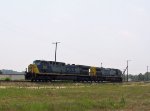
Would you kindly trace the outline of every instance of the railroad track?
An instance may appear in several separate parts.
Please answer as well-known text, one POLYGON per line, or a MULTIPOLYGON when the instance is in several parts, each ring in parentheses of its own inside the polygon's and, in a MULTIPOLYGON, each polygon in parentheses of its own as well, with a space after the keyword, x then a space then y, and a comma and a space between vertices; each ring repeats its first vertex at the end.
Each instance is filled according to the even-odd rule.
MULTIPOLYGON (((89 81, 80 81, 76 82, 68 81, 37 81, 23 80, 8 80, 10 81, 4 80, 0 80, 0 83, 20 83, 18 82, 23 83, 100 83, 98 84, 103 83, 111 83, 113 82, 97 82, 91 81, 93 82, 89 81)), ((115 82, 113 83, 118 83, 119 82, 115 82)))
POLYGON ((30 82, 32 81, 22 80, 8 80, 10 81, 4 80, 0 80, 0 82, 30 82))

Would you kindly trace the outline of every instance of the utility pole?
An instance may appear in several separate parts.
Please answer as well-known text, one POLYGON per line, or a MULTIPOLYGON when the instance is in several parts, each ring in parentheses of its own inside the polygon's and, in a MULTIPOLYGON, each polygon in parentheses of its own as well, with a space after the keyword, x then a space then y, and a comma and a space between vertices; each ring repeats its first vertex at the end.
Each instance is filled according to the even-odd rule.
POLYGON ((148 77, 148 72, 149 66, 147 66, 147 82, 149 78, 148 77))
POLYGON ((101 69, 102 67, 102 62, 101 64, 101 69))
POLYGON ((56 43, 51 43, 56 45, 55 48, 55 62, 56 64, 56 60, 57 48, 57 44, 61 42, 54 42, 56 43))
POLYGON ((124 81, 126 81, 125 73, 127 69, 127 66, 126 69, 122 70, 124 71, 122 72, 124 81))
POLYGON ((129 66, 128 65, 129 61, 130 61, 132 60, 127 60, 127 81, 128 83, 128 78, 129 66))

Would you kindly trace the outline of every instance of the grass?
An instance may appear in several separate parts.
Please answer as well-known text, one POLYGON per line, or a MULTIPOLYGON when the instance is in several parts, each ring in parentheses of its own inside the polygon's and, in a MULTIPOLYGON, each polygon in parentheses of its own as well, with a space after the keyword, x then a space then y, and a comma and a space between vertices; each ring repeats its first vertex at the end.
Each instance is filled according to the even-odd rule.
POLYGON ((111 83, 104 84, 76 83, 32 83, 34 84, 28 83, 12 83, 14 84, 6 83, 0 83, 1 88, 0 91, 0 111, 34 111, 112 111, 110 110, 117 111, 115 110, 122 111, 146 111, 150 110, 150 85, 149 83, 145 84, 145 83, 113 84, 109 84, 111 83))

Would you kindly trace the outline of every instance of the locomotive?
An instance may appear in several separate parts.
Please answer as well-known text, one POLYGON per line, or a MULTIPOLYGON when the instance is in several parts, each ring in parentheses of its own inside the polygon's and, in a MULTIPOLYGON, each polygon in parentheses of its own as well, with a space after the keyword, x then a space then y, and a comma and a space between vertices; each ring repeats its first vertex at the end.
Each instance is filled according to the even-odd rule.
POLYGON ((25 78, 26 80, 37 81, 45 81, 62 80, 67 80, 78 81, 82 81, 93 82, 91 81, 100 82, 106 81, 111 82, 122 82, 122 73, 119 69, 107 68, 99 67, 95 67, 91 66, 83 65, 67 64, 63 62, 48 61, 40 60, 35 60, 33 63, 28 66, 28 71, 26 71, 25 78))

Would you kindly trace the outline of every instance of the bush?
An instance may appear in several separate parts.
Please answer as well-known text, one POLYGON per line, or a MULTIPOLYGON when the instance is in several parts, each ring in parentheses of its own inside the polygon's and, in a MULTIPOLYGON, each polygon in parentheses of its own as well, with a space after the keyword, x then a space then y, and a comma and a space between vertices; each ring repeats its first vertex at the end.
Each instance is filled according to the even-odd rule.
POLYGON ((7 81, 11 81, 11 78, 8 77, 3 80, 7 81))

